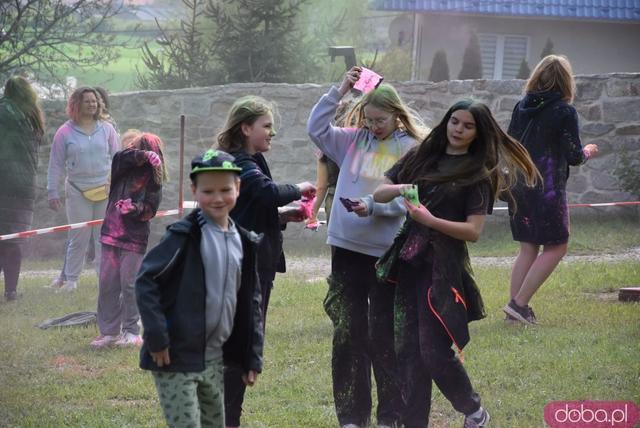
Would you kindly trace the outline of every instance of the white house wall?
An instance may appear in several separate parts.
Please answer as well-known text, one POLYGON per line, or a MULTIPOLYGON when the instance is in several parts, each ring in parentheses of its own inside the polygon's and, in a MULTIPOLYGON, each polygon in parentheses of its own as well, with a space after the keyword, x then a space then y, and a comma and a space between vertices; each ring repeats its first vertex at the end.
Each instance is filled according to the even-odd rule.
POLYGON ((434 54, 438 49, 446 50, 451 79, 456 79, 461 68, 463 53, 469 39, 470 32, 530 36, 529 52, 527 60, 531 69, 536 64, 548 38, 552 39, 555 53, 568 55, 576 74, 595 74, 615 72, 640 72, 640 24, 592 22, 576 22, 560 20, 541 20, 500 17, 457 16, 433 14, 423 14, 419 16, 422 36, 418 52, 419 68, 416 74, 417 80, 427 80, 434 54))

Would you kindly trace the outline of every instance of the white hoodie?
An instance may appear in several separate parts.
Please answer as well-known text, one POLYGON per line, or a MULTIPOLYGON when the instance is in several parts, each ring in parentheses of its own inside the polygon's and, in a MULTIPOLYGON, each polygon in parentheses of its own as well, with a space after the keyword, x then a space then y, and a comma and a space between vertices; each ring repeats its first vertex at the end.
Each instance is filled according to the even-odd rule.
POLYGON ((373 201, 372 193, 384 180, 384 174, 417 142, 403 130, 396 130, 382 142, 366 128, 344 128, 334 127, 331 123, 335 115, 341 96, 336 87, 332 87, 328 93, 322 96, 312 110, 308 120, 307 129, 310 137, 323 153, 336 162, 340 169, 328 232, 327 244, 379 258, 391 244, 396 233, 402 224, 406 213, 402 196, 388 203, 377 203, 373 201), (365 200, 371 214, 367 217, 360 217, 353 213, 349 213, 339 201, 339 197, 365 200))

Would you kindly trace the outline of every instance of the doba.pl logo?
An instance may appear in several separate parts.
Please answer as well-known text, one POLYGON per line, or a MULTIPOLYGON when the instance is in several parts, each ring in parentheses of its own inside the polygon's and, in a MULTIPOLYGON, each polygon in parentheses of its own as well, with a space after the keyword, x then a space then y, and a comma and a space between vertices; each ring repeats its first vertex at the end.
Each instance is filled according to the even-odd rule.
POLYGON ((551 428, 602 428, 606 427, 621 428, 634 428, 640 420, 640 408, 633 401, 554 401, 547 404, 544 409, 544 419, 551 428))

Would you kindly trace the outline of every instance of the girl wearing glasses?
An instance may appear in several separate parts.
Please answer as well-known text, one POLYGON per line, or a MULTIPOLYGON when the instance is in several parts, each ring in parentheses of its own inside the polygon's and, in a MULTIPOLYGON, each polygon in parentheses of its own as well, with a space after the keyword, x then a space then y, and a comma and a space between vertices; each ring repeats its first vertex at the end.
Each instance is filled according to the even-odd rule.
POLYGON ((402 404, 396 376, 396 364, 393 341, 393 289, 376 281, 375 262, 391 244, 407 212, 401 197, 386 203, 373 202, 372 192, 384 179, 383 174, 426 134, 426 128, 419 119, 412 114, 392 86, 384 84, 364 95, 351 111, 344 123, 355 123, 355 127, 337 128, 331 124, 340 101, 360 78, 361 67, 353 67, 346 74, 340 86, 331 88, 315 105, 308 120, 308 133, 313 142, 340 167, 335 195, 345 206, 337 206, 333 209, 328 230, 328 244, 332 246, 332 259, 328 293, 323 306, 334 325, 332 359, 333 394, 338 420, 342 427, 366 426, 371 417, 371 391, 370 370, 373 365, 378 397, 377 418, 378 426, 391 426, 398 420, 402 404))
POLYGON ((480 397, 474 390, 461 361, 452 349, 453 344, 462 356, 462 349, 469 341, 468 322, 485 317, 480 293, 472 277, 466 241, 476 241, 481 234, 486 214, 491 212, 494 199, 500 190, 508 192, 516 175, 521 175, 529 186, 533 185, 539 175, 525 148, 501 129, 485 104, 463 99, 449 109, 442 120, 418 147, 413 149, 385 173, 387 181, 374 192, 374 200, 381 203, 394 200, 413 185, 418 185, 418 200, 415 204, 404 201, 409 216, 388 252, 381 258, 378 270, 381 278, 395 284, 396 349, 406 407, 401 421, 405 427, 427 427, 431 397, 431 386, 433 381, 457 411, 465 415, 464 427, 485 427, 490 415, 480 406, 480 397), (506 168, 508 175, 501 174, 506 168))

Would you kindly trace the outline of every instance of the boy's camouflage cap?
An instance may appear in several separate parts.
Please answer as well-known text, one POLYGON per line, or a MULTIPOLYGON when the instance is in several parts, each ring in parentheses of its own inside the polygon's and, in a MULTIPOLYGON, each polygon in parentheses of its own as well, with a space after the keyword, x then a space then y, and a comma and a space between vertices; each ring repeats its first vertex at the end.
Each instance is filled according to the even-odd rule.
POLYGON ((220 150, 210 149, 192 159, 191 165, 192 169, 190 174, 190 178, 201 172, 211 171, 234 172, 239 174, 242 170, 234 163, 235 159, 232 155, 220 150))

